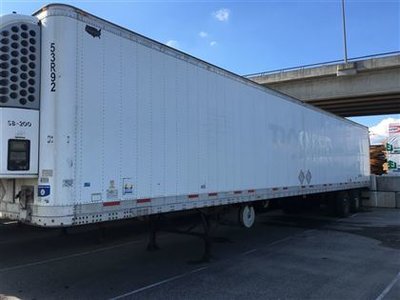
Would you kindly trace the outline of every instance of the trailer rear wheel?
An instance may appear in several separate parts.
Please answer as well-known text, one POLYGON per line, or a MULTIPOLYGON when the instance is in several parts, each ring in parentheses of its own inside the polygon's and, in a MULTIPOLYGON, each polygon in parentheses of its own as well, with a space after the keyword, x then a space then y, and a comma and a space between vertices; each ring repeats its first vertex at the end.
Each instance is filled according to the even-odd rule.
POLYGON ((360 190, 352 190, 350 194, 351 194, 350 209, 351 212, 354 213, 358 212, 360 209, 361 199, 361 195, 360 190))
POLYGON ((337 193, 336 202, 336 215, 339 217, 348 217, 350 213, 350 197, 348 192, 344 191, 337 193))
POLYGON ((255 211, 253 206, 249 205, 244 205, 246 206, 242 206, 239 210, 239 221, 242 226, 246 228, 250 228, 254 225, 255 221, 255 211))

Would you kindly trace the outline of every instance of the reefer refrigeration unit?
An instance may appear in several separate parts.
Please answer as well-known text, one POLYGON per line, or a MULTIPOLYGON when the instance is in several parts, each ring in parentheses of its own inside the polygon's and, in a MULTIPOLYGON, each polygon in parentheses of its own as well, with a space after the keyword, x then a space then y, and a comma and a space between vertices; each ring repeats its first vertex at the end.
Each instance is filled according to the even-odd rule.
POLYGON ((237 204, 250 205, 256 201, 291 196, 362 188, 369 184, 369 140, 367 128, 325 112, 174 49, 70 6, 55 4, 44 7, 31 16, 14 14, 1 16, 0 43, 0 216, 40 226, 69 226, 198 208, 237 204))

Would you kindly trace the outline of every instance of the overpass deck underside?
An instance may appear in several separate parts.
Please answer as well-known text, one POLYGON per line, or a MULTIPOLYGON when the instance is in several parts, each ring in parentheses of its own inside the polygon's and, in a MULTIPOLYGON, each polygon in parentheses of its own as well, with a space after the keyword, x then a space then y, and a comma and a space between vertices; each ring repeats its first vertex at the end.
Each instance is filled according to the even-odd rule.
POLYGON ((390 114, 395 114, 400 113, 400 92, 398 93, 391 93, 376 95, 368 95, 331 99, 322 99, 305 101, 308 103, 335 114, 343 117, 375 115, 390 114))

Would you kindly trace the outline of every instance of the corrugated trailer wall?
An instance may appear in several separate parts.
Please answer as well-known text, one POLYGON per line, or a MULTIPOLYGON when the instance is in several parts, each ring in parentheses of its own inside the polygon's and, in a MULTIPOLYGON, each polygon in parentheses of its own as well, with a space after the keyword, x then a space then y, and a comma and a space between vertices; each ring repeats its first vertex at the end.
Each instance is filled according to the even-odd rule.
MULTIPOLYGON (((75 224, 77 215, 105 210, 96 207, 96 203, 123 201, 124 217, 138 215, 128 208, 144 204, 151 208, 145 212, 151 213, 196 207, 184 203, 192 195, 214 195, 224 192, 233 194, 271 188, 286 188, 297 194, 302 193, 301 188, 344 184, 351 182, 367 182, 369 173, 368 150, 368 132, 366 128, 317 110, 288 97, 266 89, 228 72, 89 15, 77 12, 71 7, 54 5, 38 15, 42 23, 42 70, 49 69, 49 47, 53 42, 56 48, 57 70, 57 91, 49 92, 50 78, 42 72, 41 113, 47 117, 41 119, 40 177, 47 170, 53 170, 55 175, 49 178, 53 193, 48 199, 39 199, 40 205, 59 205, 65 207, 75 224), (49 144, 45 139, 50 135, 55 135, 54 143, 49 144), (92 204, 91 209, 85 208, 82 204, 92 204)), ((224 202, 202 202, 196 206, 224 204, 247 200, 233 198, 224 202)), ((256 198, 266 197, 266 190, 256 198)))
POLYGON ((78 123, 76 160, 78 169, 77 186, 82 187, 77 199, 81 202, 90 201, 92 193, 102 193, 104 200, 112 200, 116 195, 106 195, 113 181, 120 196, 124 178, 134 186, 132 196, 139 198, 181 195, 196 193, 240 190, 301 185, 298 178, 300 171, 311 173, 313 184, 344 182, 365 174, 365 163, 360 156, 366 149, 367 143, 360 145, 358 135, 366 135, 365 130, 277 96, 189 63, 183 60, 120 37, 106 31, 102 32, 101 39, 93 38, 84 31, 85 23, 80 23, 78 30, 78 62, 76 70, 78 81, 78 123))

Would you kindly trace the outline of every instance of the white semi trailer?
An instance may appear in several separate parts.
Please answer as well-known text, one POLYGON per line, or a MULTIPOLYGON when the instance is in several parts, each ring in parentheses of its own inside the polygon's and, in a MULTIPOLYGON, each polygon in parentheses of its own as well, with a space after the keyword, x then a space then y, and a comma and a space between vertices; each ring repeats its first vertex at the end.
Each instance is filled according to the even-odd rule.
POLYGON ((235 205, 242 208, 242 221, 249 226, 254 219, 253 203, 284 197, 358 190, 369 185, 369 140, 367 128, 323 111, 280 93, 266 88, 239 76, 68 5, 51 4, 29 16, 14 14, 1 16, 0 24, 0 216, 39 226, 71 226, 195 209, 235 205))

